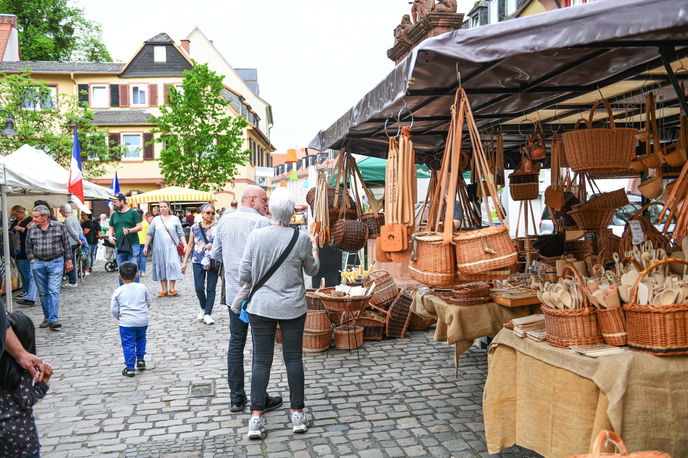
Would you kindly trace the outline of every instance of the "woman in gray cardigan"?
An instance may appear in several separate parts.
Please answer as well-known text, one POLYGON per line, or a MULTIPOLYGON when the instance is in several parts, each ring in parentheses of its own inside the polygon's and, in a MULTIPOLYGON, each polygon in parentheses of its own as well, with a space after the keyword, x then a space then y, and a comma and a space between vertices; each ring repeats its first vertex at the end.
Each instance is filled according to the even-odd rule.
MULTIPOLYGON (((304 412, 304 371, 302 359, 303 334, 307 308, 305 298, 304 274, 315 275, 319 269, 317 239, 299 232, 295 245, 285 260, 261 288, 256 290, 247 309, 252 330, 253 350, 253 368, 251 384, 251 402, 252 416, 249 422, 248 439, 262 439, 266 435, 263 415, 266 391, 273 359, 276 327, 279 323, 282 340, 282 350, 290 390, 291 416, 294 433, 305 433, 308 427, 308 420, 304 412)), ((278 188, 270 196, 270 208, 273 225, 253 231, 248 238, 239 270, 240 281, 255 284, 273 266, 288 245, 295 231, 288 226, 296 204, 286 188, 278 188)))

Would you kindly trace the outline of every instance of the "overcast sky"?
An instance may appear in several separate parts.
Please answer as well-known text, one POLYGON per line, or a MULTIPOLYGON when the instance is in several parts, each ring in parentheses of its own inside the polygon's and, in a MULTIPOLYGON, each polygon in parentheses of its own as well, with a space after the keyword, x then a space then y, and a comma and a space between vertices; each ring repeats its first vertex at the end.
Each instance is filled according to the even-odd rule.
MULTIPOLYGON (((177 42, 198 26, 235 68, 257 68, 261 97, 273 106, 274 123, 271 138, 278 151, 306 146, 319 130, 329 126, 392 70, 393 64, 386 56, 386 50, 393 45, 393 30, 404 14, 410 12, 409 0, 120 0, 113 2, 98 0, 75 0, 85 11, 88 18, 102 24, 104 40, 115 61, 128 61, 145 40, 161 32, 166 32, 177 42)), ((459 0, 459 11, 466 13, 475 0, 459 0)))

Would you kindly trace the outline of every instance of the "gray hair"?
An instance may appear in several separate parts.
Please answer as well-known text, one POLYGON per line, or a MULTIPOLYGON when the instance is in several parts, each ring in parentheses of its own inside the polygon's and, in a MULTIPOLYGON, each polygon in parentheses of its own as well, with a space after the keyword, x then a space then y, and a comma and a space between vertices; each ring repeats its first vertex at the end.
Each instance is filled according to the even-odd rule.
POLYGON ((279 224, 286 226, 290 223, 295 207, 295 201, 288 189, 284 188, 278 188, 271 193, 269 206, 271 214, 271 220, 279 224))
POLYGON ((72 208, 70 204, 68 203, 66 203, 60 206, 60 210, 67 214, 71 214, 72 212, 72 208))
POLYGON ((216 211, 216 209, 214 205, 209 203, 206 203, 202 205, 200 211, 201 213, 205 212, 208 208, 212 208, 213 211, 216 211))
POLYGON ((38 205, 32 209, 32 212, 36 212, 43 216, 48 216, 50 215, 50 211, 47 206, 42 205, 38 205))

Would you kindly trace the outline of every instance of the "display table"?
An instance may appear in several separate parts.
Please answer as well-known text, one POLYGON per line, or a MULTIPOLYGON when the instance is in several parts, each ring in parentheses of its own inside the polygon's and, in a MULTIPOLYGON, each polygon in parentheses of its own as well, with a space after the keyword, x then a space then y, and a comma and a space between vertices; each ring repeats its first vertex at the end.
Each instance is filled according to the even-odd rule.
POLYGON ((547 457, 558 457, 587 453, 600 430, 609 428, 621 435, 630 451, 661 450, 678 457, 688 455, 688 382, 688 356, 660 357, 632 351, 619 355, 591 358, 540 342, 519 338, 505 328, 494 338, 488 353, 488 373, 483 396, 483 412, 488 453, 497 453, 502 449, 516 444, 535 451, 547 457))
POLYGON ((455 363, 458 369, 459 358, 473 343, 479 337, 496 335, 502 328, 503 324, 515 318, 523 317, 536 312, 540 306, 505 307, 492 302, 478 305, 466 306, 459 306, 447 303, 439 297, 429 294, 416 294, 410 310, 422 317, 437 320, 434 339, 438 341, 446 342, 450 345, 455 345, 455 363))

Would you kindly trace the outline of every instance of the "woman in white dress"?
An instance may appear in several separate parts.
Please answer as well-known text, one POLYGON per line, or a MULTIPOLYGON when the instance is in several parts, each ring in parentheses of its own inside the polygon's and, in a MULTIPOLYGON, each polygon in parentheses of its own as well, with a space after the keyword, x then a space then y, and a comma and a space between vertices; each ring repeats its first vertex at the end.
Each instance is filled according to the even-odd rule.
POLYGON ((153 242, 152 275, 154 281, 160 281, 162 291, 157 295, 160 297, 169 296, 179 296, 176 287, 176 281, 182 279, 180 255, 177 250, 177 246, 180 242, 185 246, 187 242, 179 218, 171 214, 169 201, 161 201, 159 205, 160 215, 154 217, 148 230, 144 247, 144 255, 148 254, 150 243, 153 242))

